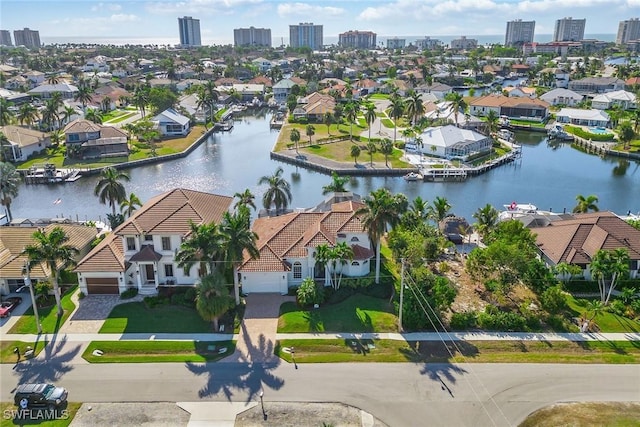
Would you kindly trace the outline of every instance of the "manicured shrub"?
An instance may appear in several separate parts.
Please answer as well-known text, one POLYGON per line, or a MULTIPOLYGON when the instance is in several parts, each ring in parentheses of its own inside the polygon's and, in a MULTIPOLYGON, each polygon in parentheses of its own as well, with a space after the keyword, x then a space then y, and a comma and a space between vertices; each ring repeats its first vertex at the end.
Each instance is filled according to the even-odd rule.
POLYGON ((120 299, 129 299, 134 297, 138 295, 138 289, 136 288, 129 288, 120 294, 120 299))
POLYGON ((359 288, 359 292, 365 295, 373 297, 382 299, 386 299, 390 298, 393 291, 392 287, 392 283, 382 281, 378 284, 372 283, 365 287, 359 288))
POLYGON ((168 297, 160 296, 146 296, 143 301, 148 308, 153 308, 160 305, 165 305, 169 304, 169 300, 170 301, 168 297))
POLYGON ((324 299, 324 289, 316 284, 314 280, 308 277, 303 280, 297 291, 297 297, 298 301, 301 305, 305 306, 322 303, 324 299))

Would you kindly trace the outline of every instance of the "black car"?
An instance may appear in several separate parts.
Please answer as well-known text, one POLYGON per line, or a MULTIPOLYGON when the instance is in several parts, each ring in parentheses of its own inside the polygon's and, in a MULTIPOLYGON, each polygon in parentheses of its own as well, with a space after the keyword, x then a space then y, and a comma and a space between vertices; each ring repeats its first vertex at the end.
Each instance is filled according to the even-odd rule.
POLYGON ((38 383, 40 384, 23 384, 18 386, 15 393, 14 400, 15 405, 22 409, 38 408, 45 407, 49 409, 56 409, 66 403, 68 394, 67 390, 62 387, 55 386, 51 384, 38 383))

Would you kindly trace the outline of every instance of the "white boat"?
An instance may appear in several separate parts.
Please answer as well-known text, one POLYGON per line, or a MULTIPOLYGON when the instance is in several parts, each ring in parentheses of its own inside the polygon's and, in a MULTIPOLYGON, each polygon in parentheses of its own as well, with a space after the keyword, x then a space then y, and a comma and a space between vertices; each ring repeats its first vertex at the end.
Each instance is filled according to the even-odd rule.
POLYGON ((514 201, 512 203, 503 205, 505 210, 499 213, 499 219, 502 220, 519 219, 527 216, 534 217, 544 217, 550 220, 559 219, 561 215, 550 211, 539 210, 536 205, 528 203, 518 203, 514 201))
POLYGON ((404 179, 407 181, 414 181, 423 180, 423 176, 421 174, 413 172, 410 172, 404 176, 404 179))

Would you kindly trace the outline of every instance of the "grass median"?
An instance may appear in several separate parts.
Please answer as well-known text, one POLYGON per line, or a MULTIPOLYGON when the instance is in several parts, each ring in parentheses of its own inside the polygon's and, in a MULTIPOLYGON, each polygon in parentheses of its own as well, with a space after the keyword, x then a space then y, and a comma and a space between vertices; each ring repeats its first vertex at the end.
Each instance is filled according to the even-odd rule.
POLYGON ((276 348, 276 354, 285 360, 292 362, 291 354, 283 349, 294 347, 296 363, 379 362, 448 363, 533 363, 628 364, 640 363, 640 343, 623 341, 589 342, 511 341, 466 341, 450 342, 430 341, 412 342, 388 340, 333 339, 285 340, 278 341, 276 348))
POLYGON ((235 350, 235 341, 208 342, 200 341, 92 341, 81 356, 90 363, 146 363, 169 362, 214 362, 232 354, 235 350), (99 350, 103 355, 94 354, 95 350, 99 350))
MULTIPOLYGON (((72 287, 62 296, 61 301, 63 309, 63 315, 60 317, 57 316, 57 307, 55 303, 46 307, 38 307, 38 312, 43 333, 54 333, 58 331, 76 307, 71 297, 77 288, 77 285, 72 287)), ((18 320, 8 332, 10 334, 36 334, 37 330, 33 307, 30 307, 18 320)))

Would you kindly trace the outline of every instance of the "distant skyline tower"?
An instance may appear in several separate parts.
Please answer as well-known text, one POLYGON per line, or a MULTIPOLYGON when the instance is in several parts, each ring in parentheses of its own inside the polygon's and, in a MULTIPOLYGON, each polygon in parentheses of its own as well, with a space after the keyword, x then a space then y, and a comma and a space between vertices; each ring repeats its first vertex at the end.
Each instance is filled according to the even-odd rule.
POLYGON ((553 40, 554 42, 571 41, 579 41, 584 39, 585 28, 586 24, 586 19, 573 19, 570 17, 557 20, 556 21, 553 40))
POLYGON ((323 44, 323 25, 315 25, 312 23, 301 23, 297 25, 289 25, 290 32, 289 43, 292 48, 308 47, 314 50, 318 50, 322 48, 323 44))
POLYGON ((8 30, 0 30, 0 45, 7 46, 13 46, 10 31, 8 30))
POLYGON ((180 39, 180 45, 185 46, 201 46, 200 21, 199 19, 195 19, 189 16, 185 16, 182 18, 178 18, 180 39))
POLYGON ((261 28, 256 28, 252 26, 251 27, 234 29, 234 46, 265 46, 272 47, 271 29, 261 28))
POLYGON ((24 46, 28 48, 39 47, 41 46, 39 34, 39 31, 35 30, 30 30, 29 28, 25 28, 22 30, 14 30, 14 42, 16 46, 24 46))
POLYGON ((632 18, 628 20, 620 21, 617 35, 616 40, 616 44, 624 44, 632 40, 636 40, 640 39, 640 18, 632 18))
POLYGON ((507 25, 505 39, 505 46, 521 45, 525 43, 532 43, 534 39, 535 25, 535 21, 523 21, 520 19, 507 22, 507 25))
POLYGON ((338 42, 339 46, 347 48, 364 49, 374 49, 376 46, 376 42, 377 34, 371 31, 365 31, 351 30, 344 33, 339 34, 339 40, 338 42))

